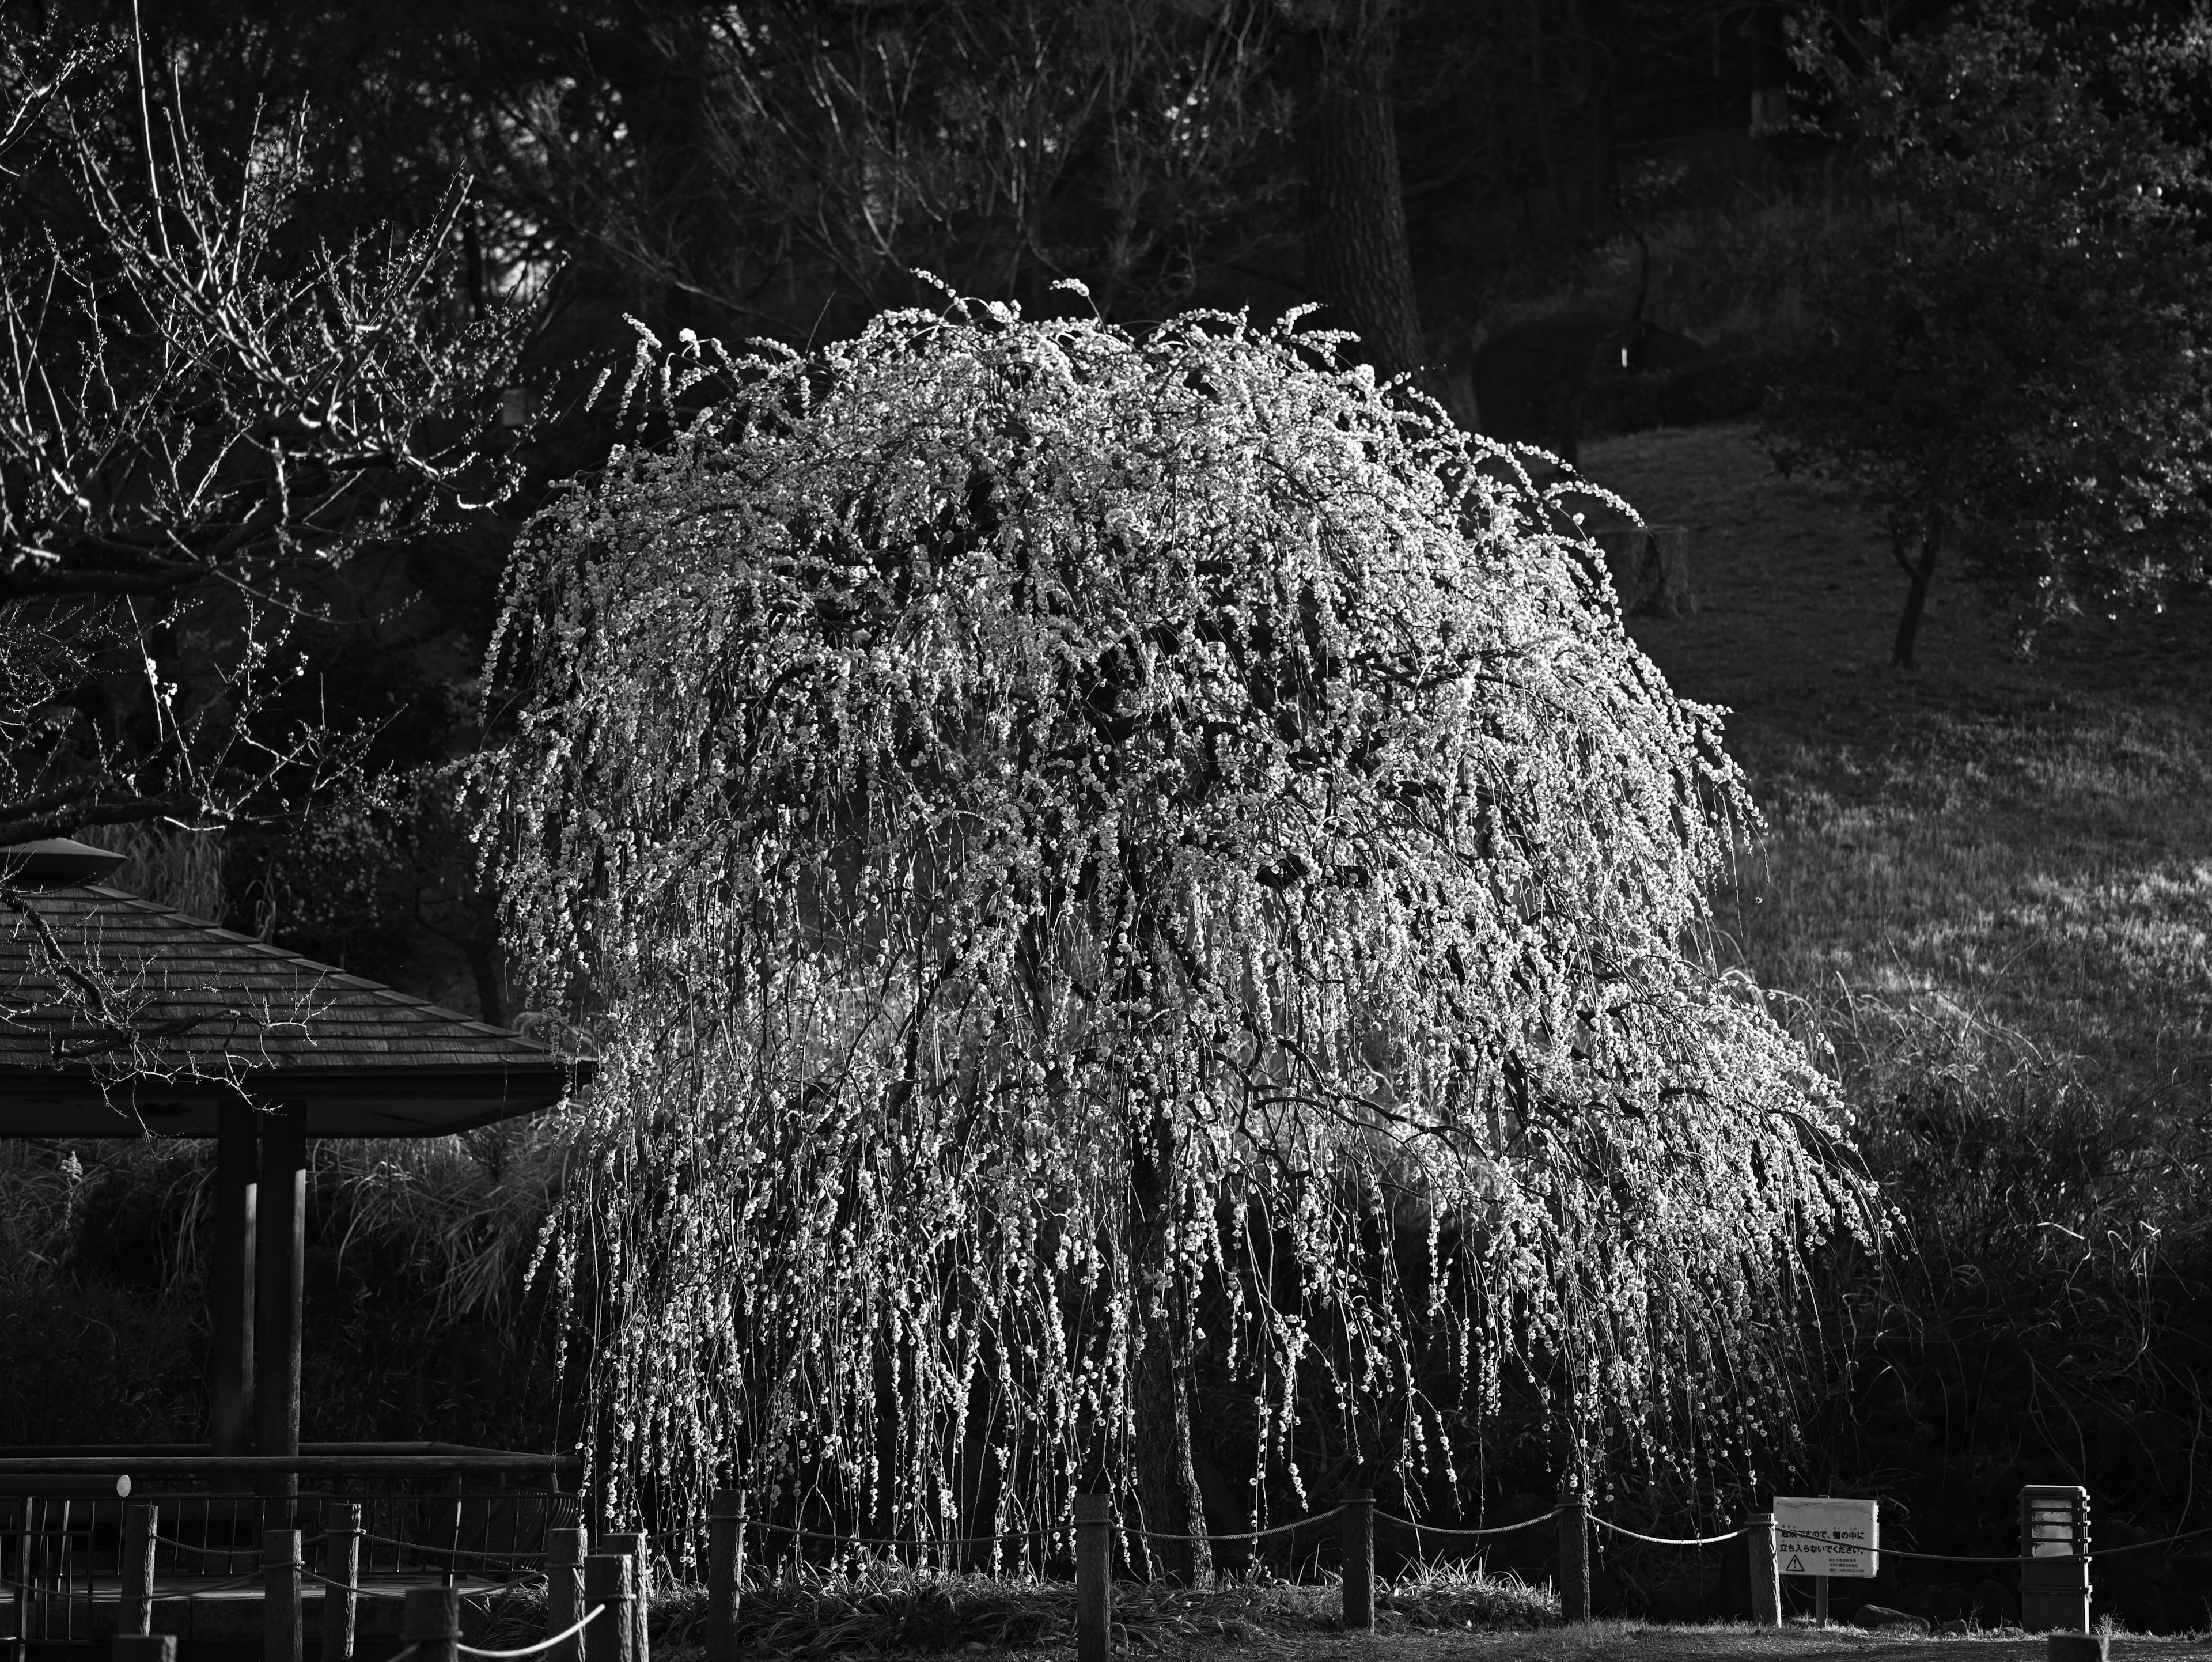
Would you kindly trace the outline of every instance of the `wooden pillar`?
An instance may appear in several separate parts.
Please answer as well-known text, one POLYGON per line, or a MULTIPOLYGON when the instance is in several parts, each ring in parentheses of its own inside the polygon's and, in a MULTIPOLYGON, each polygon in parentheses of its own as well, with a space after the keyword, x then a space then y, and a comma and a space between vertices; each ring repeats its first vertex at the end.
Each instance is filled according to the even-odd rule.
POLYGON ((331 1501, 325 1509, 325 1584, 322 1587, 322 1662, 350 1662, 355 1653, 362 1534, 362 1506, 357 1502, 331 1501))
MULTIPOLYGON (((583 1617, 590 1607, 586 1603, 583 1586, 586 1531, 580 1528, 556 1527, 546 1531, 548 1637, 564 1632, 583 1617)), ((581 1662, 587 1648, 584 1637, 574 1637, 562 1641, 546 1653, 546 1662, 581 1662)), ((708 1641, 710 1651, 714 1641, 710 1612, 708 1641)))
MULTIPOLYGON (((258 1454, 296 1456, 299 1447, 301 1375, 301 1320, 306 1178, 305 1106, 294 1102, 263 1113, 257 1242, 255 1409, 258 1454)), ((295 1472, 268 1474, 260 1492, 271 1499, 297 1495, 298 1475, 295 1472)))
POLYGON ((708 1662, 736 1662, 740 1592, 743 1575, 743 1538, 745 1494, 741 1488, 718 1488, 714 1491, 709 1515, 708 1590, 705 1642, 708 1662))
POLYGON ((1753 1627, 1778 1628, 1781 1624, 1778 1548, 1778 1531, 1774 1513, 1752 1513, 1741 1532, 1747 1555, 1753 1627))
POLYGON ((402 1594, 402 1638, 404 1653, 418 1662, 456 1662, 459 1633, 458 1595, 448 1587, 410 1587, 402 1594))
POLYGON ((1559 1585, 1563 1620, 1584 1623, 1591 1619, 1590 1583, 1587 1509, 1583 1489, 1578 1487, 1563 1491, 1558 1498, 1559 1549, 1560 1562, 1559 1585))
POLYGON ((1076 1565, 1076 1662, 1110 1662, 1112 1520, 1110 1495, 1103 1494, 1087 1494, 1073 1496, 1076 1565))
POLYGON ((633 1649, 634 1623, 632 1591, 633 1558, 626 1553, 603 1553, 588 1555, 584 1565, 586 1605, 601 1612, 584 1631, 586 1662, 635 1662, 633 1649))
POLYGON ((1349 1490, 1341 1497, 1340 1543, 1342 1562, 1341 1619, 1346 1632, 1371 1633, 1374 1628, 1374 1556, 1373 1526, 1374 1499, 1370 1490, 1349 1490))
POLYGON ((210 1299, 212 1341, 209 1367, 211 1446, 217 1456, 235 1456, 252 1453, 252 1388, 253 1383, 257 1184, 258 1160, 257 1113, 246 1102, 234 1099, 222 1101, 217 1109, 215 1238, 210 1299))
POLYGON ((626 1662, 649 1662, 648 1626, 653 1581, 649 1534, 641 1532, 617 1532, 602 1536, 599 1549, 603 1553, 624 1553, 631 1558, 634 1567, 630 1581, 634 1630, 626 1662))
POLYGON ((118 1567, 120 1581, 118 1635, 144 1636, 151 1634, 152 1594, 155 1563, 158 1508, 153 1503, 127 1503, 125 1507, 118 1567))
POLYGON ((262 1575, 264 1592, 264 1662, 301 1662, 303 1649, 301 1615, 301 1532, 295 1529, 265 1531, 263 1536, 262 1575))

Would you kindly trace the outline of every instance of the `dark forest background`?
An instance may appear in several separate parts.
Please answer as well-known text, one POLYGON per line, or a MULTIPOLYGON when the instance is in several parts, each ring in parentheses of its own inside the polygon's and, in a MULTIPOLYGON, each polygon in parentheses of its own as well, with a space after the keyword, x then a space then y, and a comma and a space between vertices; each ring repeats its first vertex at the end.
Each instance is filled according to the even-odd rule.
MULTIPOLYGON (((10 472, 0 628, 12 632, 3 840, 73 831, 131 855, 120 884, 495 1023, 524 1020, 463 831, 453 770, 499 722, 501 690, 479 685, 507 550, 552 484, 601 462, 618 430, 601 378, 625 375, 639 331, 811 344, 850 335, 883 307, 943 303, 927 281, 1048 314, 1080 304, 1053 282, 1079 278, 1104 317, 1132 326, 1194 306, 1273 315, 1301 302, 1472 424, 1477 349, 1531 320, 1651 318, 1732 367, 1704 392, 1590 404, 1589 433, 1765 411, 1829 375, 1847 255, 1903 189, 1843 117, 1875 78, 1976 8, 1681 0, 779 0, 720 8, 669 0, 202 4, 7 6, 9 109, 26 112, 0 205, 20 344, 57 325, 30 300, 43 258, 114 276, 161 226, 128 198, 141 174, 199 156, 216 199, 254 204, 271 280, 310 282, 324 249, 361 259, 428 237, 403 328, 466 343, 416 392, 465 456, 436 482, 333 488, 327 513, 265 550, 286 604, 222 579, 227 544, 211 533, 171 569, 38 536, 35 479, 10 472), (187 708, 226 737, 218 788, 180 795, 161 711, 187 708), (264 669, 246 694, 235 653, 252 638, 264 669), (116 181, 112 223, 85 180, 116 181), (499 490, 463 489, 467 466, 496 473, 499 490)), ((1881 1494, 1894 1543, 2007 1552, 2021 1483, 2079 1481, 2095 1495, 2103 1543, 2199 1525, 2211 1480, 2212 1230, 2206 1224, 2206 1001, 2197 996, 2155 1067, 2101 1076, 1928 1050, 1865 1065, 1868 1155, 1902 1217, 1893 1263, 1834 1263, 1790 1469, 1697 1474, 1621 1465, 1608 1502, 1632 1522, 1690 1524, 1741 1508, 1749 1488, 1881 1494)), ((322 1148, 310 1212, 308 1437, 410 1437, 535 1448, 576 1434, 531 1254, 562 1167, 559 1144, 526 1124, 436 1145, 322 1148)), ((199 1438, 200 1256, 210 1158, 201 1148, 0 1145, 0 1442, 199 1438)), ((2178 213, 2200 199, 2203 29, 2181 8, 2010 8, 2104 116, 2157 134, 2178 213)), ((2113 1576, 2103 1597, 2136 1627, 2206 1626, 2212 1562, 2181 1553, 2113 1576)), ((1491 1519, 1547 1505, 1553 1476, 1536 1416, 1506 1414, 1472 1497, 1491 1519)), ((1616 1605, 1693 1616, 1734 1598, 1717 1564, 1691 1575, 1620 1557, 1607 1585, 1616 1605)), ((135 342, 155 352, 164 313, 118 277, 135 342)), ((1229 1433, 1209 1467, 1223 1497, 1242 1485, 1229 1433)), ((2081 651, 2131 652, 2124 621, 2081 651)), ((1942 429, 1922 411, 1891 454, 1942 429)), ((1226 1380, 1213 1425, 1238 1424, 1226 1380)), ((2114 602, 2169 598, 2146 580, 2114 602)))

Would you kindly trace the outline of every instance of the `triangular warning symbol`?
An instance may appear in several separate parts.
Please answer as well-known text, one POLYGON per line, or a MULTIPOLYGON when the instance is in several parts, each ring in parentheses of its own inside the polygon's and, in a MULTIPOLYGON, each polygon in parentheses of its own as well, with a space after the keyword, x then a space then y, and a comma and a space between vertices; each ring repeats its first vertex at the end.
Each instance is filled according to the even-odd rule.
POLYGON ((1792 1552, 1782 1568, 1782 1574, 1802 1574, 1807 1573, 1802 1569, 1798 1555, 1792 1552))

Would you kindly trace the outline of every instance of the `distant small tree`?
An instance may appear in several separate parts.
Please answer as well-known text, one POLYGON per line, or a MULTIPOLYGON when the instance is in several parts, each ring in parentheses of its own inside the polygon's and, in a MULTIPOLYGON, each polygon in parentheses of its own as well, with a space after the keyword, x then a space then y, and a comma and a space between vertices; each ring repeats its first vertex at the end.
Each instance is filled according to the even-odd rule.
POLYGON ((1928 36, 1897 41, 1884 62, 1856 72, 1816 40, 1802 42, 1804 61, 1826 82, 1873 209, 1826 248, 1808 283, 1808 300, 1825 339, 1770 405, 1769 432, 1779 463, 1828 470, 1870 492, 1908 583, 1893 661, 1909 667, 1931 581, 1944 556, 1957 551, 2023 603, 2022 630, 2093 604, 2155 600, 2174 581, 2203 578, 2212 456, 2212 259, 2190 198, 2201 159, 2121 98, 2095 96, 2081 63, 2037 30, 2024 5, 2002 0, 1928 36))
MULTIPOLYGON (((1191 1368, 1201 1355, 1255 1392, 1253 1471, 1297 1481, 1299 1379, 1321 1376, 1363 1463, 1454 1485, 1509 1379, 1544 1399, 1565 1461, 1580 1462, 1608 1427, 1688 1447, 1693 1423, 1787 1394, 1790 1301, 1808 1253, 1856 1217, 1832 1094, 1751 987, 1704 950, 1707 888, 1751 813, 1711 712, 1679 702, 1627 637, 1591 550, 1550 533, 1544 503, 1472 466, 1498 448, 1390 402, 1367 372, 1315 367, 1332 338, 1194 314, 1146 336, 958 301, 947 316, 895 313, 812 357, 646 352, 670 398, 709 407, 663 453, 629 453, 540 513, 520 546, 495 671, 518 696, 514 740, 489 771, 489 819, 520 963, 544 1003, 592 1024, 606 1045, 553 1251, 561 1283, 589 1293, 590 1387, 611 1495, 673 1510, 734 1471, 768 1507, 817 1499, 925 1537, 1054 1525, 1071 1491, 1107 1477, 1133 1489, 1146 1527, 1183 1532, 1201 1521, 1192 1467, 1191 1368)), ((1170 1544, 1154 1565, 1180 1577, 1206 1566, 1170 1544)))

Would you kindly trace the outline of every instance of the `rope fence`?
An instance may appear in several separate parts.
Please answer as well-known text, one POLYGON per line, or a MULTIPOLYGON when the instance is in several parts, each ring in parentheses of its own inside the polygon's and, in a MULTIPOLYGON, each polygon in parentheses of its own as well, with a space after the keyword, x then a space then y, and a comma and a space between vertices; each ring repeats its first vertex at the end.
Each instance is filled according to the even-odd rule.
POLYGON ((567 1628, 533 1645, 514 1649, 484 1649, 457 1644, 456 1650, 460 1655, 494 1659, 497 1662, 509 1662, 513 1659, 540 1654, 579 1635, 609 1607, 602 1604, 567 1628))
POLYGON ((1556 1508, 1530 1519, 1498 1525, 1481 1527, 1445 1526, 1423 1523, 1381 1512, 1375 1514, 1377 1520, 1414 1531, 1422 1535, 1437 1535, 1455 1538, 1490 1538, 1514 1533, 1553 1521, 1560 1516, 1564 1508, 1556 1508))
MULTIPOLYGON (((1596 1514, 1573 1495, 1539 1515, 1489 1525, 1443 1525, 1378 1510, 1372 1494, 1350 1490, 1326 1510, 1251 1529, 1197 1532, 1148 1529, 1119 1514, 1112 1495, 1073 1495, 1067 1519, 938 1540, 852 1534, 747 1518, 743 1491, 715 1490, 708 1514, 707 1662, 736 1662, 744 1535, 930 1554, 1067 1535, 1074 1548, 1079 1662, 1102 1656, 1110 1626, 1115 1543, 1254 1544, 1335 1524, 1340 1551, 1343 1623, 1352 1632, 1373 1629, 1376 1525, 1408 1531, 1418 1542, 1485 1542, 1552 1526, 1559 1532, 1558 1581, 1563 1616, 1589 1620, 1592 1531, 1656 1548, 1695 1550, 1745 1543, 1755 1625, 1780 1625, 1784 1574, 1814 1578, 1816 1619, 1825 1620, 1827 1578, 1873 1554, 1921 1563, 2016 1567, 2020 1574, 2020 1617, 2030 1629, 2086 1631, 2093 1562, 2212 1537, 2212 1525, 2094 1549, 2088 1545, 2088 1495, 2078 1488, 2030 1487, 2021 1495, 2021 1550, 2006 1555, 1932 1552, 1880 1544, 1875 1502, 1790 1500, 1727 1531, 1688 1537, 1650 1534, 1596 1514), (1832 1531, 1819 1507, 1844 1508, 1832 1531)), ((326 1513, 323 1531, 265 1531, 261 1547, 205 1545, 159 1532, 154 1502, 125 1508, 116 1596, 135 1608, 141 1635, 152 1608, 252 1587, 292 1601, 288 1633, 298 1633, 298 1600, 308 1586, 322 1590, 328 1662, 351 1662, 354 1603, 363 1598, 402 1604, 404 1648, 391 1662, 515 1662, 544 1654, 554 1662, 649 1662, 645 1623, 653 1560, 644 1534, 602 1535, 593 1550, 583 1528, 547 1528, 543 1550, 487 1551, 362 1531, 356 1507, 326 1513), (440 1587, 379 1586, 362 1574, 358 1550, 364 1541, 429 1559, 544 1567, 481 1590, 440 1587), (544 1588, 546 1636, 519 1648, 489 1649, 460 1644, 457 1615, 461 1599, 489 1599, 527 1586, 544 1588), (154 1590, 155 1548, 206 1559, 257 1558, 253 1572, 154 1590), (308 1568, 304 1549, 326 1543, 321 1569, 308 1568)), ((69 1569, 70 1537, 49 1550, 39 1531, 24 1527, 9 1539, 21 1578, 0 1576, 0 1592, 13 1592, 19 1627, 33 1603, 92 1597, 88 1556, 69 1569)))

